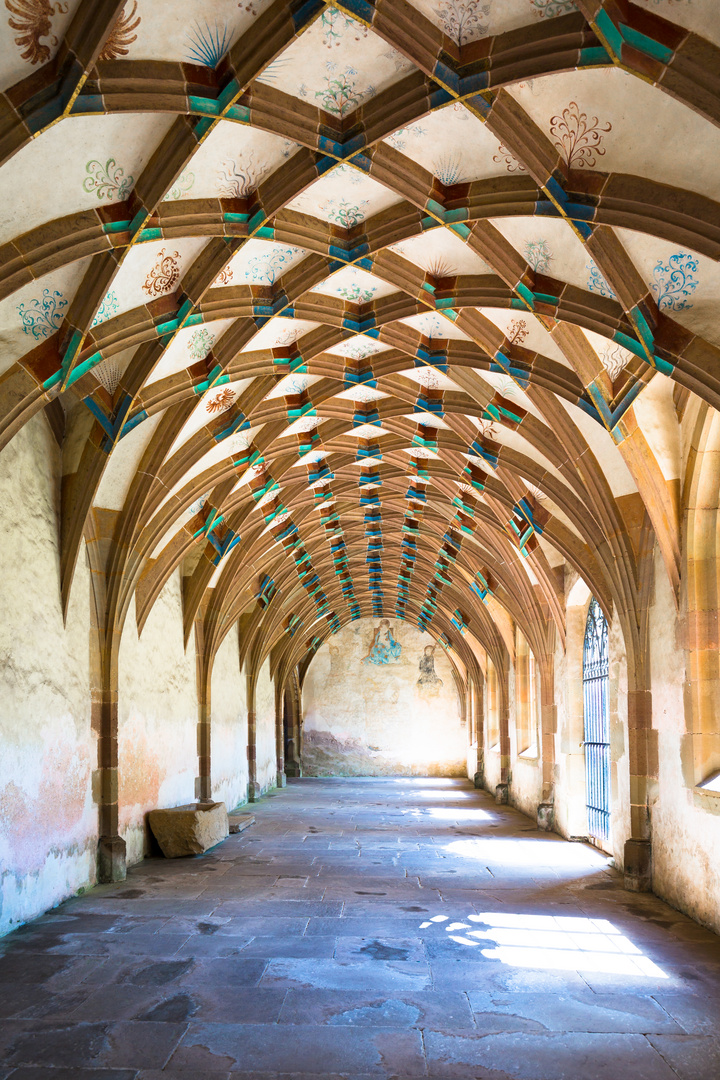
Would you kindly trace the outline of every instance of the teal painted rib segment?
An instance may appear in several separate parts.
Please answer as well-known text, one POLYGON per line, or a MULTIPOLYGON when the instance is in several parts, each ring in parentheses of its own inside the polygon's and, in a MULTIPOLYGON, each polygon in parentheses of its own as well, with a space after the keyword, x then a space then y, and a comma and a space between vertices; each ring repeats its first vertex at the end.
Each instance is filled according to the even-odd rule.
POLYGON ((623 41, 622 33, 605 10, 601 8, 596 15, 595 22, 600 33, 604 37, 615 56, 620 60, 623 41))
POLYGON ((103 223, 102 230, 104 234, 113 234, 126 231, 130 228, 131 224, 129 220, 122 221, 103 223))
POLYGON ((215 117, 219 115, 219 105, 218 100, 199 96, 190 95, 188 99, 191 112, 202 115, 215 117))
POLYGON ((259 226, 267 219, 267 215, 265 214, 264 210, 260 209, 253 215, 248 224, 249 229, 253 230, 259 226))
POLYGON ((258 230, 255 234, 256 238, 261 238, 273 240, 275 239, 275 232, 274 227, 268 226, 264 226, 258 230))
POLYGON ((156 226, 151 228, 142 228, 139 232, 137 238, 138 242, 142 243, 159 240, 163 238, 162 230, 156 226))
POLYGON ((166 336, 175 332, 179 326, 179 320, 176 318, 157 325, 155 329, 159 337, 166 336))
POLYGON ((471 229, 466 225, 459 223, 454 224, 450 224, 449 228, 464 240, 468 239, 471 233, 471 229))
POLYGON ((605 49, 601 46, 594 46, 581 49, 580 54, 579 67, 606 66, 612 62, 610 57, 605 49))
POLYGON ((223 222, 227 224, 242 224, 247 222, 249 217, 248 213, 241 213, 227 212, 223 214, 223 222))
POLYGON ((251 117, 251 110, 246 106, 235 104, 230 106, 225 113, 225 118, 238 122, 245 123, 250 123, 251 117))

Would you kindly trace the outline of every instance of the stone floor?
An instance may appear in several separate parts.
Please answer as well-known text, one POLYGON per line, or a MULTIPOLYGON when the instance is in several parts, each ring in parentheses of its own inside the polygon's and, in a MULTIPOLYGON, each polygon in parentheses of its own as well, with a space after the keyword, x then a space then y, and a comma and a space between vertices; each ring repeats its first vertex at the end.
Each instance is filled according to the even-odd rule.
POLYGON ((627 894, 605 858, 593 849, 538 832, 530 820, 458 780, 307 780, 258 803, 256 824, 203 856, 179 861, 148 860, 119 885, 98 887, 15 932, 0 943, 0 1080, 220 1080, 224 1078, 456 1078, 544 1080, 717 1080, 720 1075, 720 940, 651 896, 627 894))

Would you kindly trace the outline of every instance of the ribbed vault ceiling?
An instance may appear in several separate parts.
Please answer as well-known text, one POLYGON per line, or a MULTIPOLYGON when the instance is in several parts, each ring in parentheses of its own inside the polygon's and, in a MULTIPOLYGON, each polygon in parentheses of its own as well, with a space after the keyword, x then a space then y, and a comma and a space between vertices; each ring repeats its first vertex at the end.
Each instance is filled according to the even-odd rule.
POLYGON ((282 680, 344 622, 362 615, 408 619, 443 641, 462 670, 472 666, 478 643, 500 663, 515 620, 539 656, 564 632, 559 567, 580 571, 606 610, 620 610, 631 652, 644 559, 656 535, 674 588, 678 588, 678 452, 662 420, 696 397, 717 408, 720 398, 720 130, 720 26, 714 0, 424 0, 345 4, 171 0, 6 0, 0 35, 4 89, 0 111, 0 431, 3 444, 44 407, 63 448, 62 587, 66 604, 83 537, 106 576, 108 626, 121 628, 133 597, 140 630, 170 574, 182 566, 186 635, 198 627, 207 661, 239 618, 243 651, 256 662, 269 655, 282 680))

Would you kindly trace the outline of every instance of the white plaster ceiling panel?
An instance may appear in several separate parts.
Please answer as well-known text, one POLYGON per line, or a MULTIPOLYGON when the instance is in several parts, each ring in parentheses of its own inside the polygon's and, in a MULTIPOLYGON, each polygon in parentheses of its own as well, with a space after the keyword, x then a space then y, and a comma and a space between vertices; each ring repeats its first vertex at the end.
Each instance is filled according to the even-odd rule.
POLYGON ((37 11, 25 0, 6 0, 0 21, 0 85, 4 89, 28 77, 53 58, 79 4, 79 0, 67 0, 63 3, 41 1, 35 5, 37 11))
POLYGON ((425 412, 419 409, 413 412, 402 414, 402 418, 411 422, 421 424, 425 427, 432 428, 450 430, 450 425, 442 418, 434 414, 425 412))
POLYGON ((666 480, 680 479, 682 472, 680 437, 680 428, 678 424, 673 395, 675 384, 670 378, 657 372, 635 400, 633 407, 635 416, 642 430, 666 480))
POLYGON ((539 78, 509 87, 509 92, 534 120, 572 168, 633 174, 696 191, 717 199, 720 194, 720 170, 716 167, 720 154, 720 131, 697 113, 647 82, 616 67, 578 70, 539 78))
POLYGON ((516 249, 534 271, 607 296, 607 285, 599 275, 593 260, 568 224, 558 218, 532 217, 491 218, 491 223, 516 249))
POLYGON ((545 423, 546 422, 537 406, 532 402, 528 396, 509 376, 494 372, 483 371, 481 376, 493 389, 498 391, 502 396, 519 405, 528 412, 534 415, 545 423))
POLYGON ((118 442, 108 460, 94 500, 95 506, 118 511, 123 509, 126 497, 143 454, 163 415, 162 411, 142 422, 118 442))
POLYGON ((68 118, 46 130, 3 164, 0 174, 0 244, 55 218, 127 199, 148 160, 174 120, 170 114, 122 114, 68 118))
POLYGON ((681 26, 691 30, 703 37, 720 45, 720 20, 718 16, 718 9, 717 0, 633 0, 636 4, 681 26))
POLYGON ((87 258, 71 264, 31 282, 0 302, 0 374, 10 368, 14 362, 59 330, 91 260, 87 258))
POLYGON ((430 172, 447 186, 505 173, 505 160, 497 140, 483 123, 469 112, 462 103, 455 102, 442 109, 430 114, 408 128, 400 128, 384 141, 430 172))
POLYGON ((467 335, 448 318, 434 312, 423 312, 398 321, 409 326, 429 339, 455 339, 470 340, 467 335))
POLYGON ((304 374, 289 374, 281 379, 265 396, 264 400, 283 398, 288 395, 299 395, 307 388, 320 380, 323 376, 304 374))
POLYGON ((250 238, 232 258, 213 284, 217 287, 234 285, 246 283, 267 286, 273 285, 288 270, 302 261, 307 254, 306 250, 298 247, 250 238))
POLYGON ((590 330, 581 328, 585 336, 613 381, 617 378, 620 373, 633 358, 633 354, 609 339, 590 330))
MULTIPOLYGON (((251 383, 253 378, 238 380, 211 388, 201 397, 191 415, 186 422, 172 445, 168 455, 169 458, 198 431, 228 410, 251 383)), ((230 454, 225 439, 226 454, 230 454)))
POLYGON ((327 349, 327 354, 341 356, 359 360, 388 350, 391 347, 366 335, 355 335, 327 349))
POLYGON ((151 373, 145 385, 149 385, 192 366, 205 358, 218 342, 225 331, 235 320, 231 319, 220 319, 189 328, 180 329, 166 348, 160 360, 151 373))
POLYGON ((287 209, 310 215, 340 227, 350 229, 377 213, 402 201, 400 197, 361 171, 349 165, 340 164, 312 184, 288 204, 287 209))
POLYGON ((336 272, 314 287, 311 291, 320 294, 339 297, 350 303, 361 304, 368 303, 381 297, 397 292, 396 286, 379 278, 368 272, 356 267, 348 266, 336 272))
POLYGON ((319 324, 309 320, 274 317, 261 328, 240 352, 247 352, 273 348, 290 345, 297 341, 309 331, 316 328, 319 324))
POLYGON ((623 458, 606 429, 581 409, 563 398, 558 399, 585 438, 601 467, 615 497, 633 493, 637 490, 633 479, 623 458))
POLYGON ((413 0, 413 5, 459 46, 485 37, 492 36, 545 19, 556 17, 576 10, 573 0, 413 0))
POLYGON ((617 234, 644 281, 648 283, 660 310, 691 330, 720 345, 720 305, 717 298, 720 293, 720 264, 683 247, 631 230, 617 229, 617 234))
POLYGON ((426 388, 438 389, 458 392, 460 389, 455 382, 442 372, 435 368, 429 367, 411 368, 399 372, 403 377, 417 384, 426 388))
POLYGON ((130 59, 156 59, 177 60, 214 67, 241 33, 247 30, 258 15, 268 7, 271 0, 186 0, 179 4, 173 0, 127 0, 123 13, 125 21, 124 41, 122 45, 130 59))
POLYGON ((390 245, 389 249, 425 271, 439 277, 446 277, 458 275, 484 275, 493 273, 488 264, 466 245, 456 233, 442 226, 438 226, 409 239, 390 245))
POLYGON ((228 121, 220 121, 200 146, 166 197, 166 201, 183 198, 242 198, 257 188, 264 178, 273 172, 295 153, 300 144, 262 130, 228 121))
POLYGON ((360 106, 413 70, 412 63, 362 24, 331 6, 326 9, 307 31, 264 71, 259 80, 340 118, 347 117, 360 106))
POLYGON ((540 321, 530 313, 502 308, 489 308, 483 307, 476 309, 503 332, 507 339, 528 350, 539 353, 556 360, 566 366, 570 366, 564 354, 540 321))
POLYGON ((204 236, 157 241, 139 244, 128 251, 106 297, 106 302, 112 293, 114 297, 112 314, 118 314, 148 303, 177 289, 183 275, 209 241, 204 236))
POLYGON ((354 437, 365 440, 371 440, 377 437, 390 434, 390 432, 378 425, 364 424, 348 430, 344 435, 354 437))
POLYGON ((376 401, 391 396, 386 393, 376 388, 361 384, 342 391, 333 397, 341 400, 347 400, 355 402, 365 402, 376 401))

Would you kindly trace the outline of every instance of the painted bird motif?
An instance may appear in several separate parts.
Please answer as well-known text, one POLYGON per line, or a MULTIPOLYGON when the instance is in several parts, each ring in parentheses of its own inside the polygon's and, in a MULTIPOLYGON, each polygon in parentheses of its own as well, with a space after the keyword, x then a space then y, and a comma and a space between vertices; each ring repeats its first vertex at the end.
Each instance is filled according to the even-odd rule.
POLYGON ((57 3, 53 4, 46 0, 5 0, 5 5, 12 17, 8 19, 9 26, 16 32, 15 43, 21 51, 22 58, 33 65, 46 62, 51 57, 51 47, 58 45, 58 38, 52 31, 52 19, 54 15, 68 13, 68 4, 57 3), (50 43, 44 44, 43 39, 50 43))

